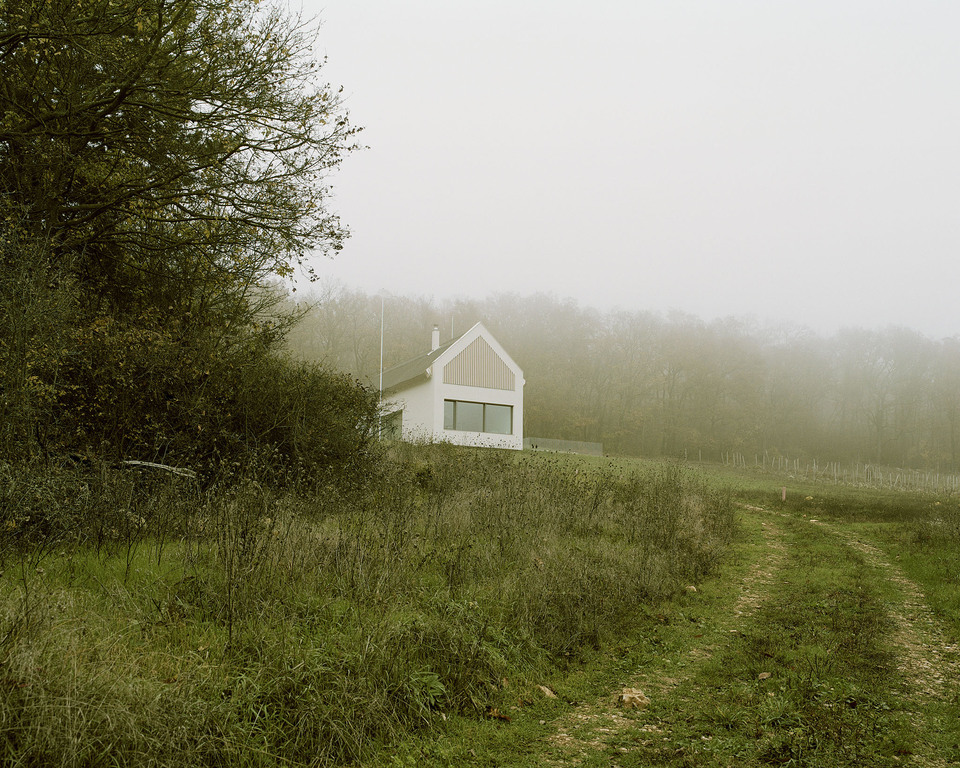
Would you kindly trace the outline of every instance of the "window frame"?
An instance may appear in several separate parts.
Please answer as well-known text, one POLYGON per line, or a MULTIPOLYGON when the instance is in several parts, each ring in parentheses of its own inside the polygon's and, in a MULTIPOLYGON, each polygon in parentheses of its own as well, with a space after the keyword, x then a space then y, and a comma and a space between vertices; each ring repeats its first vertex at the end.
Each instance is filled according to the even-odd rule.
POLYGON ((444 398, 444 417, 443 426, 444 430, 500 435, 512 435, 514 428, 514 406, 510 404, 498 403, 492 403, 444 398), (481 416, 481 430, 459 427, 458 406, 461 403, 473 406, 479 405, 482 409, 481 416), (509 431, 488 431, 488 420, 487 411, 488 407, 503 408, 509 409, 509 431))

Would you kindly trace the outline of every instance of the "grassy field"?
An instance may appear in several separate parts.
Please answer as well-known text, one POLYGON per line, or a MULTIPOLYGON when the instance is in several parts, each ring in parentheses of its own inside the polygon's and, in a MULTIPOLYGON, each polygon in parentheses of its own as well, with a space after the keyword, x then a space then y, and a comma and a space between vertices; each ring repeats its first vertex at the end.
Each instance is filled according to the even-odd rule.
POLYGON ((407 741, 369 763, 403 765, 568 766, 839 766, 952 765, 960 761, 960 690, 957 639, 960 634, 960 506, 957 499, 823 484, 797 485, 786 477, 717 468, 708 471, 710 485, 728 488, 738 503, 738 536, 720 568, 700 585, 665 603, 638 606, 633 625, 580 668, 547 681, 558 698, 524 688, 503 700, 511 722, 452 718, 432 738, 407 741), (643 710, 618 707, 618 692, 641 689, 650 702, 643 710))
POLYGON ((960 506, 956 499, 831 485, 797 485, 779 476, 681 464, 395 446, 362 484, 331 484, 308 495, 277 494, 251 481, 199 491, 188 482, 106 470, 37 474, 1 466, 0 753, 4 765, 710 766, 950 765, 960 760, 957 640, 960 630, 960 506), (624 689, 640 689, 649 703, 636 710, 617 705, 624 689))
POLYGON ((101 467, 55 471, 0 465, 0 758, 4 765, 326 765, 403 760, 410 743, 428 744, 459 725, 506 725, 515 697, 544 696, 540 685, 574 691, 598 657, 636 629, 638 615, 653 614, 717 571, 734 537, 734 511, 730 493, 676 463, 625 466, 510 453, 466 451, 440 446, 391 448, 370 477, 321 487, 306 495, 280 494, 249 480, 200 490, 184 478, 147 476, 101 467))

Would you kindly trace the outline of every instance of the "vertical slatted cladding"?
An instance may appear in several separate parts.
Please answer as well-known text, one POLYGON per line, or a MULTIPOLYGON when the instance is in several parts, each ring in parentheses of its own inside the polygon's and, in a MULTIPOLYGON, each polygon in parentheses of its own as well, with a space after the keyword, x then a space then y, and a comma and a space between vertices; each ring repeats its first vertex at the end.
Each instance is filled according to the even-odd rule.
POLYGON ((459 354, 444 367, 444 383, 507 390, 514 390, 516 386, 515 374, 497 354, 485 339, 478 337, 459 354))

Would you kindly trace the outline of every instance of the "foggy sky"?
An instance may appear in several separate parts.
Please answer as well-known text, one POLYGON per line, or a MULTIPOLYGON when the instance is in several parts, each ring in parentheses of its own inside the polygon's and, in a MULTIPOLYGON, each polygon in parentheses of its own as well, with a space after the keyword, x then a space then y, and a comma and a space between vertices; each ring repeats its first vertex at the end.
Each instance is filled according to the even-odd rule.
POLYGON ((682 310, 707 319, 730 315, 785 321, 828 333, 844 326, 904 325, 937 338, 960 332, 960 74, 960 2, 864 0, 738 1, 488 0, 314 0, 302 12, 321 20, 318 54, 327 56, 326 80, 343 88, 351 118, 369 149, 350 157, 335 176, 333 207, 354 233, 339 257, 314 263, 321 277, 366 290, 442 298, 549 292, 601 309, 682 310))

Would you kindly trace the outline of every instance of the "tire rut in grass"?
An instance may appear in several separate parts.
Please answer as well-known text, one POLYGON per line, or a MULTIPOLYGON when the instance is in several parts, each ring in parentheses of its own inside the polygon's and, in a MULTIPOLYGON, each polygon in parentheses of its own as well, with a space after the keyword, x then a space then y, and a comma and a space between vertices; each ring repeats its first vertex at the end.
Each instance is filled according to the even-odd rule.
POLYGON ((950 728, 957 732, 956 711, 942 705, 960 700, 960 685, 957 680, 960 669, 960 649, 948 641, 948 634, 928 603, 921 587, 907 576, 882 550, 856 534, 811 518, 810 523, 830 532, 863 557, 866 563, 893 587, 895 596, 885 604, 891 627, 890 644, 896 656, 896 669, 903 697, 901 705, 919 736, 912 762, 928 766, 951 765, 927 734, 941 733, 950 728))
MULTIPOLYGON (((696 595, 704 603, 689 609, 696 612, 710 611, 710 621, 675 624, 664 628, 664 644, 672 647, 657 659, 637 670, 623 682, 623 687, 641 689, 655 701, 694 678, 700 668, 741 631, 742 627, 766 600, 771 587, 775 583, 787 557, 783 531, 768 515, 762 519, 756 515, 757 510, 746 508, 755 536, 751 544, 743 547, 742 556, 746 562, 737 591, 722 588, 712 595, 696 595)), ((655 723, 638 723, 638 714, 618 707, 619 688, 598 701, 580 705, 558 723, 557 732, 546 740, 547 754, 541 764, 549 766, 572 766, 592 764, 597 760, 610 764, 604 755, 625 731, 635 728, 653 738, 662 738, 662 729, 655 723)))
POLYGON ((883 641, 890 628, 876 574, 862 555, 828 532, 811 529, 805 522, 781 518, 789 543, 786 561, 769 584, 764 585, 756 608, 743 616, 743 626, 660 698, 654 696, 650 709, 630 716, 621 729, 606 736, 602 763, 595 752, 583 765, 646 766, 792 765, 825 768, 836 766, 894 766, 906 763, 916 743, 907 716, 897 710, 898 693, 888 685, 895 676, 895 660, 883 641))

